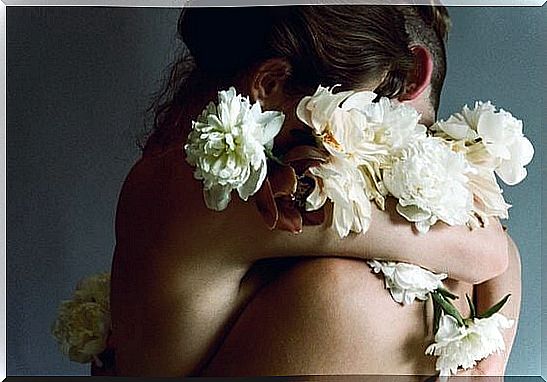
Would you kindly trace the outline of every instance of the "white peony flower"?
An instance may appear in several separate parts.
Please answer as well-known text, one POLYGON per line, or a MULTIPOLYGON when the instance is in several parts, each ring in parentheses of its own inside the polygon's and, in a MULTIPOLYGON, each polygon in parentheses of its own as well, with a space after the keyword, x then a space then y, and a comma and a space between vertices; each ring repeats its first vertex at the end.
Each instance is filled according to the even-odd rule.
POLYGON ((479 137, 477 131, 478 124, 481 114, 489 112, 495 112, 495 107, 489 102, 484 103, 479 101, 475 103, 474 109, 472 111, 466 104, 460 113, 456 113, 450 116, 447 121, 438 121, 430 127, 430 129, 437 132, 437 134, 457 140, 461 140, 472 141, 479 137))
POLYGON ((416 299, 424 301, 428 299, 428 293, 438 288, 443 286, 442 280, 446 278, 447 274, 436 274, 412 264, 372 260, 367 262, 373 269, 375 273, 383 272, 386 288, 388 288, 393 299, 397 302, 403 304, 410 304, 416 299))
POLYGON ((409 221, 414 222, 418 231, 425 233, 437 220, 441 220, 450 225, 463 225, 468 221, 473 205, 472 195, 468 188, 468 174, 473 172, 462 154, 454 152, 440 138, 424 138, 411 142, 401 150, 398 156, 394 160, 392 167, 384 170, 384 178, 385 186, 392 195, 398 199, 397 211, 409 221))
POLYGON ((476 363, 493 353, 505 350, 505 344, 501 330, 509 328, 515 323, 501 314, 496 313, 490 317, 482 319, 476 318, 470 323, 468 327, 462 326, 458 326, 456 319, 448 315, 443 315, 440 320, 439 328, 435 336, 435 343, 431 344, 426 350, 426 354, 437 356, 436 368, 440 373, 441 376, 449 376, 457 373, 458 368, 468 369, 474 367, 476 363))
POLYGON ((383 209, 387 191, 381 179, 381 167, 385 165, 388 158, 389 151, 387 145, 383 142, 379 143, 376 132, 368 122, 367 117, 360 109, 370 104, 376 97, 375 93, 368 91, 357 92, 349 91, 333 94, 331 89, 319 86, 317 90, 313 96, 303 98, 297 108, 297 114, 301 121, 310 126, 320 142, 330 155, 338 157, 359 169, 365 193, 370 200, 374 200, 383 209))
MULTIPOLYGON (((481 219, 482 225, 488 225, 488 217, 495 217, 503 219, 508 219, 508 209, 512 206, 506 203, 502 195, 503 191, 498 184, 495 176, 493 172, 487 169, 482 168, 478 168, 476 173, 468 175, 469 179, 469 188, 474 197, 474 201, 473 212, 481 219)), ((474 228, 482 226, 473 219, 469 222, 474 228)))
POLYGON ((421 116, 415 109, 405 104, 399 103, 393 100, 383 97, 377 102, 362 103, 352 102, 353 96, 343 103, 343 108, 354 107, 366 116, 367 124, 374 132, 374 142, 381 145, 385 145, 391 152, 405 146, 408 142, 425 137, 427 129, 424 125, 418 123, 421 116))
POLYGON ((317 178, 316 187, 306 200, 306 209, 309 211, 316 210, 322 207, 328 198, 333 202, 333 225, 340 237, 342 238, 348 235, 350 231, 357 232, 364 232, 368 230, 371 219, 371 204, 365 192, 365 184, 361 172, 355 167, 354 163, 343 158, 334 156, 328 162, 317 167, 312 167, 309 171, 317 178))
POLYGON ((52 327, 52 333, 59 345, 62 353, 66 355, 73 361, 84 363, 90 362, 107 347, 107 342, 111 326, 110 311, 110 276, 107 272, 99 275, 90 277, 81 281, 74 293, 74 299, 62 302, 59 308, 57 317, 52 327))
POLYGON ((267 171, 265 150, 271 150, 273 145, 273 139, 280 132, 284 119, 283 113, 275 111, 262 112, 259 102, 251 105, 249 99, 236 94, 236 90, 232 87, 228 90, 218 92, 218 106, 211 102, 202 113, 197 121, 193 121, 192 126, 185 149, 188 163, 195 166, 194 177, 204 182, 204 199, 208 208, 220 211, 226 208, 231 198, 231 190, 237 190, 240 198, 246 201, 250 196, 256 193, 261 186, 266 176, 267 171))
POLYGON ((436 135, 464 141, 469 145, 478 145, 486 149, 481 151, 476 149, 469 151, 475 156, 467 158, 471 163, 478 166, 486 166, 492 169, 506 184, 515 185, 524 179, 527 174, 525 167, 531 160, 535 151, 530 142, 523 134, 522 121, 515 118, 508 112, 501 109, 498 113, 495 107, 489 102, 484 103, 479 101, 475 103, 474 109, 469 109, 466 104, 461 112, 453 115, 446 121, 440 121, 432 126, 432 130, 437 131, 436 135))
POLYGON ((516 119, 508 112, 501 110, 498 113, 490 112, 481 115, 478 122, 477 131, 489 153, 500 162, 495 171, 498 176, 508 185, 515 185, 522 181, 528 173, 524 167, 531 162, 534 152, 533 147, 528 139, 523 136, 522 127, 522 121, 516 119))
POLYGON ((358 104, 369 104, 377 96, 372 92, 367 91, 361 92, 346 91, 333 94, 330 88, 319 87, 313 96, 304 97, 300 102, 297 108, 297 115, 301 121, 307 124, 319 138, 323 145, 331 155, 340 156, 353 161, 357 164, 370 161, 379 161, 379 155, 387 155, 386 148, 374 143, 375 135, 374 131, 369 127, 366 116, 354 106, 358 104))

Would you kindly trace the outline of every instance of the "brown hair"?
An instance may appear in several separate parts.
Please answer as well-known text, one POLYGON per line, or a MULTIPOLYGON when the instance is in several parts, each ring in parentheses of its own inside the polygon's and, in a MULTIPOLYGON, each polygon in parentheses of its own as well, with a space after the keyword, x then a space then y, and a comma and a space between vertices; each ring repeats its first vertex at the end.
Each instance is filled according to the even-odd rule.
POLYGON ((445 45, 451 25, 449 16, 446 8, 442 6, 413 6, 399 7, 405 18, 406 30, 409 36, 410 44, 418 43, 426 46, 433 57, 434 69, 431 80, 431 90, 430 99, 436 111, 439 106, 442 87, 445 78, 447 62, 445 45))
POLYGON ((285 92, 304 95, 313 92, 319 84, 326 86, 340 85, 339 90, 360 88, 373 81, 381 83, 374 91, 381 96, 396 97, 404 91, 407 73, 413 68, 413 56, 409 48, 411 40, 404 21, 411 20, 415 13, 402 12, 401 7, 379 6, 283 6, 265 7, 187 8, 182 11, 178 24, 178 35, 187 47, 172 66, 166 85, 154 101, 150 109, 154 114, 153 131, 146 144, 145 151, 150 147, 164 147, 181 135, 184 130, 180 125, 184 104, 190 100, 205 104, 209 99, 199 100, 196 89, 206 87, 213 92, 234 84, 234 80, 268 58, 280 57, 286 59, 292 67, 285 92))

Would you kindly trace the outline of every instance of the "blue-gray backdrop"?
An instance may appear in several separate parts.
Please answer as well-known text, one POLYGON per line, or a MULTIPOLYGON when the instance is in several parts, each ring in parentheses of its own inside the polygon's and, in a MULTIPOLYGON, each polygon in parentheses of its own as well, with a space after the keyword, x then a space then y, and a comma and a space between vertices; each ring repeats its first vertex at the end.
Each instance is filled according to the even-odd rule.
MULTIPOLYGON (((134 140, 143 127, 143 113, 151 92, 158 89, 160 80, 178 45, 174 37, 179 9, 86 7, 80 8, 50 7, 7 7, 8 71, 8 141, 7 276, 8 296, 8 375, 85 375, 89 369, 61 356, 49 332, 59 301, 69 297, 76 282, 85 275, 109 269, 114 241, 113 222, 117 197, 124 177, 139 154, 134 140)), ((542 274, 541 232, 542 210, 542 121, 545 117, 546 8, 450 8, 454 26, 449 41, 449 66, 440 116, 445 117, 477 99, 491 100, 525 121, 525 132, 535 145, 536 153, 525 182, 515 187, 505 187, 505 197, 513 205, 508 226, 521 251, 523 268, 523 299, 520 326, 508 369, 510 375, 547 375, 547 359, 541 360, 541 351, 546 352, 545 311, 541 306, 542 274)))

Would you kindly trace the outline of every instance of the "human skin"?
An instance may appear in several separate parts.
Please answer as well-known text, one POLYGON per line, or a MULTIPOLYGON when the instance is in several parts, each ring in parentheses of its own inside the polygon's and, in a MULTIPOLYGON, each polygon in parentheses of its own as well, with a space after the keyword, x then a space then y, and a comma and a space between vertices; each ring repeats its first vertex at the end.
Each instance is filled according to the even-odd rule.
MULTIPOLYGON (((268 230, 253 204, 234 199, 226 211, 219 213, 207 209, 203 204, 201 184, 192 178, 192 170, 185 162, 179 146, 161 156, 141 160, 130 173, 121 193, 117 214, 116 232, 117 240, 112 271, 112 341, 116 349, 118 373, 124 375, 182 376, 198 373, 221 344, 222 340, 258 289, 241 288, 241 282, 256 260, 284 256, 377 258, 414 262, 437 271, 447 271, 471 281, 484 281, 504 272, 504 256, 488 247, 487 241, 498 246, 500 231, 494 223, 490 228, 469 232, 441 225, 432 229, 427 240, 420 240, 408 224, 393 222, 390 214, 375 209, 371 228, 366 234, 353 236, 349 239, 339 240, 328 226, 307 227, 298 235, 268 230), (449 247, 457 248, 461 259, 450 264, 449 247), (476 247, 476 242, 485 246, 483 254, 463 247, 476 247), (479 267, 460 266, 462 262, 485 264, 479 267), (469 243, 460 239, 464 231, 470 237, 469 243), (487 263, 492 257, 499 263, 492 266, 487 263), (410 249, 402 254, 401 247, 410 249), (395 235, 386 235, 391 230, 395 235)), ((394 306, 387 292, 382 291, 381 296, 394 306)))
MULTIPOLYGON (((205 371, 205 375, 286 375, 324 373, 329 374, 361 374, 365 373, 384 374, 419 374, 432 373, 433 357, 424 356, 425 346, 433 341, 431 310, 419 303, 390 313, 398 319, 388 326, 384 323, 395 303, 381 294, 379 285, 370 274, 370 270, 360 262, 340 259, 322 259, 318 261, 302 261, 286 270, 252 300, 205 371), (422 333, 408 342, 403 339, 422 333), (333 314, 345 320, 331 320, 333 314), (371 342, 375 344, 374 351, 369 350, 371 342), (385 341, 391 337, 395 342, 385 341)), ((455 303, 464 316, 470 314, 463 295, 474 297, 479 311, 485 311, 508 293, 513 294, 503 312, 515 321, 513 328, 504 332, 507 350, 493 355, 482 361, 474 369, 461 372, 457 376, 503 375, 516 331, 520 306, 520 264, 518 250, 508 235, 502 241, 508 240, 509 267, 502 275, 476 285, 450 280, 445 283, 453 292, 463 298, 455 303)), ((388 205, 392 227, 387 232, 387 240, 398 237, 392 226, 408 224, 395 214, 392 199, 388 205)), ((425 88, 423 96, 414 100, 413 105, 417 110, 432 110, 427 101, 429 89, 425 88)), ((425 111, 421 123, 429 124, 434 118, 425 111)), ((461 240, 474 240, 461 232, 461 240)), ((458 251, 446 255, 458 259, 458 251)), ((430 241, 436 238, 427 236, 430 241)))
MULTIPOLYGON (((367 265, 359 260, 325 258, 302 261, 290 267, 257 293, 241 315, 203 374, 211 376, 264 375, 363 374, 433 375, 435 358, 424 355, 426 346, 433 341, 431 303, 416 302, 409 306, 400 306, 392 300, 379 277, 372 275, 367 265)), ((509 236, 509 267, 503 274, 484 283, 473 286, 453 280, 446 282, 447 287, 461 297, 455 304, 465 317, 470 313, 463 296, 475 294, 478 311, 482 313, 508 293, 512 297, 503 309, 503 314, 515 321, 515 325, 504 332, 506 351, 494 354, 479 362, 475 368, 457 373, 459 377, 467 376, 470 382, 475 377, 503 375, 516 331, 520 304, 520 264, 518 251, 509 236)), ((414 380, 424 380, 417 376, 414 380)))
MULTIPOLYGON (((503 332, 506 349, 504 352, 495 353, 478 363, 474 369, 463 371, 457 374, 458 377, 468 376, 469 378, 461 380, 473 382, 473 376, 477 377, 490 376, 504 376, 509 356, 516 334, 520 312, 521 297, 522 293, 521 288, 521 266, 520 255, 517 247, 513 240, 507 235, 508 244, 509 264, 508 269, 501 275, 485 282, 475 286, 474 291, 477 304, 476 308, 480 312, 485 311, 504 297, 507 293, 511 293, 510 299, 503 308, 503 314, 507 317, 515 321, 513 326, 503 332)), ((502 381, 504 378, 490 378, 490 382, 502 381)), ((480 378, 474 378, 479 381, 485 380, 480 378)))
MULTIPOLYGON (((131 170, 121 191, 116 218, 116 246, 112 270, 112 343, 116 349, 117 375, 160 376, 181 376, 199 374, 203 371, 215 374, 211 361, 222 347, 255 302, 265 282, 259 278, 257 282, 249 282, 248 273, 257 261, 281 257, 310 259, 340 257, 402 261, 417 264, 436 272, 446 272, 452 280, 448 286, 458 294, 472 293, 471 285, 481 283, 505 272, 508 262, 505 234, 497 220, 491 219, 489 227, 470 231, 465 227, 450 227, 439 222, 425 235, 418 235, 408 222, 394 212, 392 200, 386 212, 373 208, 372 225, 366 233, 340 239, 327 222, 320 226, 306 227, 298 234, 268 229, 253 203, 245 203, 234 197, 227 209, 220 213, 209 210, 204 206, 201 183, 193 178, 192 168, 185 162, 181 140, 159 155, 143 157, 131 170)), ((354 316, 369 317, 368 326, 385 324, 385 313, 371 302, 382 302, 384 309, 401 310, 381 287, 381 280, 369 271, 363 271, 364 263, 344 262, 342 266, 327 261, 317 263, 328 268, 333 264, 332 276, 343 281, 351 268, 359 269, 353 278, 355 291, 347 296, 363 302, 360 306, 367 313, 353 311, 354 316), (357 287, 363 283, 376 286, 376 292, 357 287)), ((282 145, 290 128, 301 128, 294 115, 297 99, 285 97, 280 86, 267 86, 279 91, 266 95, 260 81, 277 81, 259 70, 254 78, 238 87, 258 99, 269 102, 268 109, 283 109, 287 116, 283 130, 275 143, 282 145)), ((397 338, 396 334, 408 335, 419 322, 423 334, 430 330, 424 325, 423 305, 416 304, 406 310, 408 317, 395 312, 393 317, 403 317, 382 327, 397 338)), ((432 371, 432 361, 425 362, 415 357, 395 364, 391 372, 432 371)), ((400 340, 373 354, 378 357, 403 357, 408 351, 400 352, 401 345, 400 340)), ((362 373, 386 363, 360 364, 362 373)), ((331 301, 345 304, 344 294, 331 295, 331 301)), ((361 351, 374 351, 364 336, 361 351)), ((200 111, 197 104, 194 109, 183 126, 190 126, 191 117, 200 111)), ((372 354, 361 353, 359 359, 375 359, 372 354)), ((351 326, 333 325, 334 330, 348 330, 351 326)), ((321 371, 329 372, 328 365, 323 358, 321 371)), ((301 368, 299 372, 306 373, 314 370, 301 368)), ((317 278, 316 282, 322 283, 329 280, 317 278)), ((424 336, 416 336, 416 340, 423 341, 424 336)), ((370 336, 374 330, 365 330, 370 336)), ((424 346, 414 342, 411 346, 424 346)), ((332 338, 345 338, 341 335, 332 338)))

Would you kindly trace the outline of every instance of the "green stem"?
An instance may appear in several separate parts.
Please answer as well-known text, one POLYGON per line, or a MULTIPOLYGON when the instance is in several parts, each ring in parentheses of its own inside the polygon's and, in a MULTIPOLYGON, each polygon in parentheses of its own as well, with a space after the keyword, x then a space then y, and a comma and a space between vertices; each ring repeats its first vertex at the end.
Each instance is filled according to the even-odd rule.
POLYGON ((437 287, 437 291, 444 297, 450 298, 450 299, 454 300, 459 298, 458 296, 453 294, 443 287, 439 287, 438 289, 437 287))
POLYGON ((470 311, 470 317, 468 318, 472 319, 476 317, 476 311, 475 306, 471 299, 466 292, 466 297, 468 305, 469 305, 470 311))
POLYGON ((445 313, 455 318, 459 326, 466 326, 464 321, 462 317, 456 308, 449 301, 444 298, 442 294, 436 291, 432 291, 431 295, 435 302, 437 302, 445 313))

